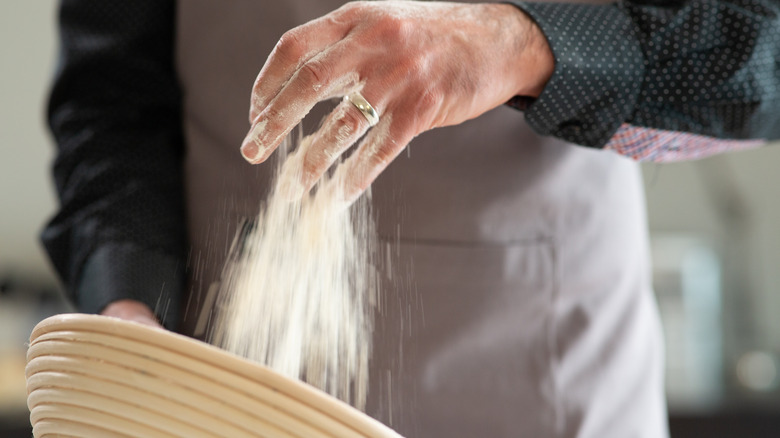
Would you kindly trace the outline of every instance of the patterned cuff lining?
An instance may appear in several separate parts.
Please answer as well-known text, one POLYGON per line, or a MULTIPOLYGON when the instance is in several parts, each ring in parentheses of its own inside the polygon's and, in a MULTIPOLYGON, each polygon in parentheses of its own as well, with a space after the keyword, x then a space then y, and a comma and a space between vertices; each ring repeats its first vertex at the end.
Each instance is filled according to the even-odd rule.
POLYGON ((623 124, 609 142, 604 149, 613 151, 638 161, 659 162, 666 162, 698 159, 728 151, 742 150, 756 148, 765 144, 767 140, 735 140, 723 139, 687 133, 634 126, 629 124, 623 124))

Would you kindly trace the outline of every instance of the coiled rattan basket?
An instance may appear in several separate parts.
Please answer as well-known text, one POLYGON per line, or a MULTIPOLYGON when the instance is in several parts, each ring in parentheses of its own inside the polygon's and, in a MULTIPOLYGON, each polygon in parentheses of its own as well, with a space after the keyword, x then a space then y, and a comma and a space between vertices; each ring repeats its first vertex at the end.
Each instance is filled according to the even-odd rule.
POLYGON ((48 318, 37 325, 31 335, 26 368, 29 409, 35 437, 176 437, 363 438, 401 438, 395 432, 354 408, 308 385, 282 376, 266 368, 199 341, 167 331, 113 318, 92 315, 66 314, 48 318))

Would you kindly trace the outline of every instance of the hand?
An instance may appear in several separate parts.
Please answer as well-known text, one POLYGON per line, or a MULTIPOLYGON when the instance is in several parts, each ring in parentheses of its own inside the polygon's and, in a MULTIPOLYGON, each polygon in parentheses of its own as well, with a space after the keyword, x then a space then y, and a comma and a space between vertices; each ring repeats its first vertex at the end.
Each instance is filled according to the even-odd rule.
MULTIPOLYGON (((255 164, 265 161, 286 136, 317 102, 359 91, 380 115, 380 121, 365 137, 354 154, 342 165, 344 194, 348 201, 358 197, 415 136, 433 128, 457 124, 476 117, 506 102, 515 95, 538 96, 552 73, 554 61, 544 36, 528 16, 512 5, 401 1, 352 2, 327 15, 296 28, 283 35, 261 70, 253 88, 250 113, 251 129, 240 149, 244 157, 255 164)), ((302 143, 297 169, 289 170, 300 177, 298 196, 309 190, 338 157, 369 130, 369 123, 360 111, 345 100, 328 116, 319 131, 302 143)))
POLYGON ((119 318, 125 320, 132 321, 158 328, 164 328, 157 320, 154 314, 148 306, 138 301, 126 299, 113 302, 104 308, 101 315, 119 318))

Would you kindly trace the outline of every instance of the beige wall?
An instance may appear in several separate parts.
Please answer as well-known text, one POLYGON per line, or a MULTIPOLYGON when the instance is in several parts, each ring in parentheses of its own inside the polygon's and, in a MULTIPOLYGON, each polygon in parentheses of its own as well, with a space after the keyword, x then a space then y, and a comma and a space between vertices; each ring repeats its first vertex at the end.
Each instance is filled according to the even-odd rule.
POLYGON ((47 169, 54 154, 43 121, 45 95, 55 62, 55 2, 46 0, 2 0, 0 4, 0 278, 9 271, 20 272, 38 282, 53 284, 54 277, 41 250, 37 237, 42 225, 55 208, 54 194, 47 169))

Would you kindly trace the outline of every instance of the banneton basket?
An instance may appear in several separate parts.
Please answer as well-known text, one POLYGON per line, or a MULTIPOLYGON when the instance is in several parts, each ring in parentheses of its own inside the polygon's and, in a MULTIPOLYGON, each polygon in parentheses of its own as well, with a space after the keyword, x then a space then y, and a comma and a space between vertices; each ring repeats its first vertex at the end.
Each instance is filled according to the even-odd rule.
POLYGON ((39 323, 31 334, 26 370, 29 408, 35 437, 172 437, 365 438, 402 438, 397 433, 363 413, 315 388, 202 342, 160 329, 104 316, 76 314, 66 314, 51 317, 39 323))

